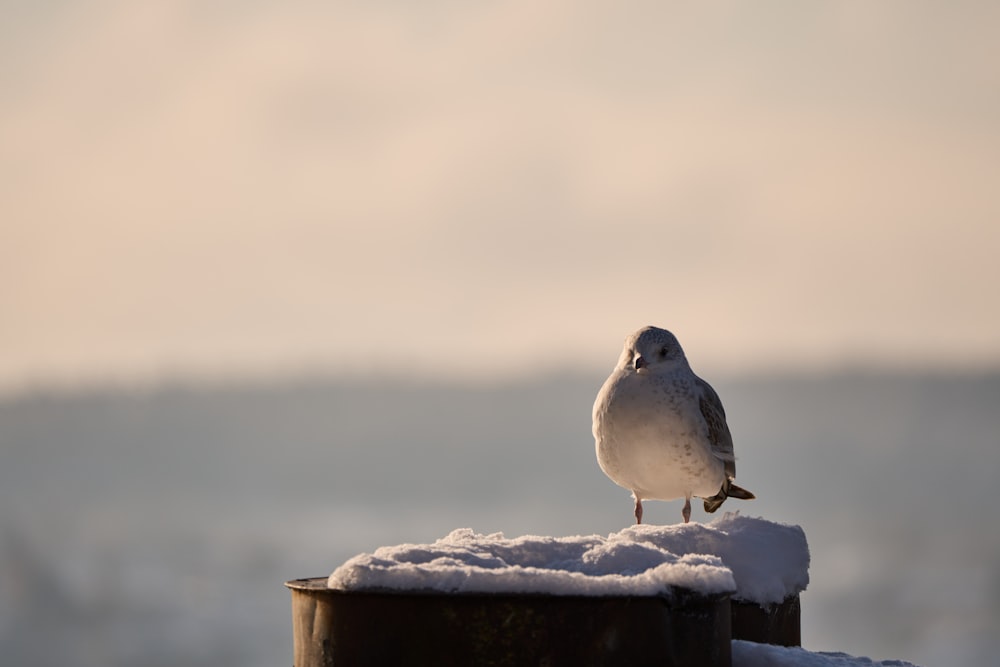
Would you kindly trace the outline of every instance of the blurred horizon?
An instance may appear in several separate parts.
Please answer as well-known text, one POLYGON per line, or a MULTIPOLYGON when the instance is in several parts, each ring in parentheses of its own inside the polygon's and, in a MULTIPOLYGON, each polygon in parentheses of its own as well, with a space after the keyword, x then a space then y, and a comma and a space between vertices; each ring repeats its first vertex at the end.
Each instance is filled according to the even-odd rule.
MULTIPOLYGON (((485 376, 408 371, 401 373, 385 370, 366 372, 337 371, 327 368, 273 372, 215 373, 188 373, 111 377, 29 382, 9 387, 0 386, 0 404, 11 404, 37 400, 66 400, 102 396, 111 398, 146 397, 175 393, 205 394, 254 392, 296 388, 351 385, 371 388, 396 386, 402 389, 417 390, 421 388, 450 389, 494 390, 562 379, 595 379, 594 395, 614 365, 610 363, 607 368, 573 368, 566 366, 547 367, 534 372, 514 372, 485 376)), ((711 369, 709 373, 694 367, 694 372, 711 384, 789 382, 835 382, 850 379, 973 381, 1000 377, 1000 365, 932 367, 851 364, 847 363, 828 367, 815 366, 794 368, 775 366, 756 369, 725 370, 711 369)))
POLYGON ((461 377, 528 376, 541 369, 610 367, 626 334, 650 323, 674 330, 700 373, 863 365, 965 369, 999 365, 1000 202, 995 185, 1000 168, 1000 49, 993 33, 1000 7, 988 2, 713 3, 709 5, 633 2, 583 8, 572 2, 395 3, 151 2, 3 4, 0 25, 0 384, 7 392, 32 385, 146 381, 172 377, 278 376, 316 367, 354 374, 397 372, 461 377))

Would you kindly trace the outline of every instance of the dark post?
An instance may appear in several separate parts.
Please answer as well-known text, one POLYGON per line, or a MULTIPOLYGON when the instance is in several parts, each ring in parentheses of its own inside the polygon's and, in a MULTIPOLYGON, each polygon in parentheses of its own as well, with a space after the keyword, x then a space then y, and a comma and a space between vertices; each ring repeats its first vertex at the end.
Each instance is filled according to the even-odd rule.
POLYGON ((676 588, 669 595, 652 597, 595 597, 519 594, 372 593, 330 590, 325 579, 297 580, 285 583, 292 592, 295 667, 431 664, 441 666, 487 665, 500 667, 530 665, 615 665, 673 667, 731 667, 731 612, 728 595, 707 596, 676 588))
POLYGON ((731 600, 732 620, 732 638, 755 642, 786 646, 801 646, 800 618, 801 614, 800 600, 798 595, 794 595, 777 604, 763 605, 741 600, 731 600))

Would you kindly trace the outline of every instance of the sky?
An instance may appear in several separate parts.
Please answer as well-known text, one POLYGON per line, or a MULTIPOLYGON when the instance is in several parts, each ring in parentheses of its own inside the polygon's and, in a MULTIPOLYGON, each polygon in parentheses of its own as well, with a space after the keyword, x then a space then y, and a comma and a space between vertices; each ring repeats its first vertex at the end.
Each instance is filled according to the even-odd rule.
POLYGON ((146 2, 0 2, 0 387, 327 372, 385 375, 397 372, 482 379, 553 370, 612 368, 626 334, 649 323, 675 331, 697 371, 728 372, 861 366, 975 369, 1000 366, 1000 193, 1000 45, 995 38, 1000 6, 989 2, 531 2, 195 2, 150 0, 146 2))

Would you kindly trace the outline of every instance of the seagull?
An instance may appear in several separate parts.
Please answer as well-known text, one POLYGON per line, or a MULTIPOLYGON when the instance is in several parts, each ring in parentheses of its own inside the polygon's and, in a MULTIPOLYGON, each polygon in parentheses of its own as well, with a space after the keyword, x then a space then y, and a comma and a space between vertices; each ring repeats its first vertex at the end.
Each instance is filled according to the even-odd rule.
POLYGON ((721 402, 713 387, 693 373, 677 338, 669 331, 648 325, 628 337, 617 365, 600 390, 593 407, 593 431, 598 462, 603 472, 618 485, 633 492, 636 524, 642 523, 642 501, 685 499, 682 515, 685 523, 689 523, 692 497, 703 498, 705 512, 714 513, 727 498, 754 499, 754 494, 734 484, 735 460, 732 439, 721 402))

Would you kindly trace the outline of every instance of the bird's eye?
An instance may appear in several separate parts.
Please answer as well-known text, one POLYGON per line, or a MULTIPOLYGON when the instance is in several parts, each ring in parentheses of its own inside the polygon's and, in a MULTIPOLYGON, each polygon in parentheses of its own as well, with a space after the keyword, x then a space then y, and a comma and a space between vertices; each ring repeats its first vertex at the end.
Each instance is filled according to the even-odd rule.
POLYGON ((660 349, 659 354, 660 358, 665 358, 667 355, 667 351, 668 351, 666 347, 664 347, 660 349))

